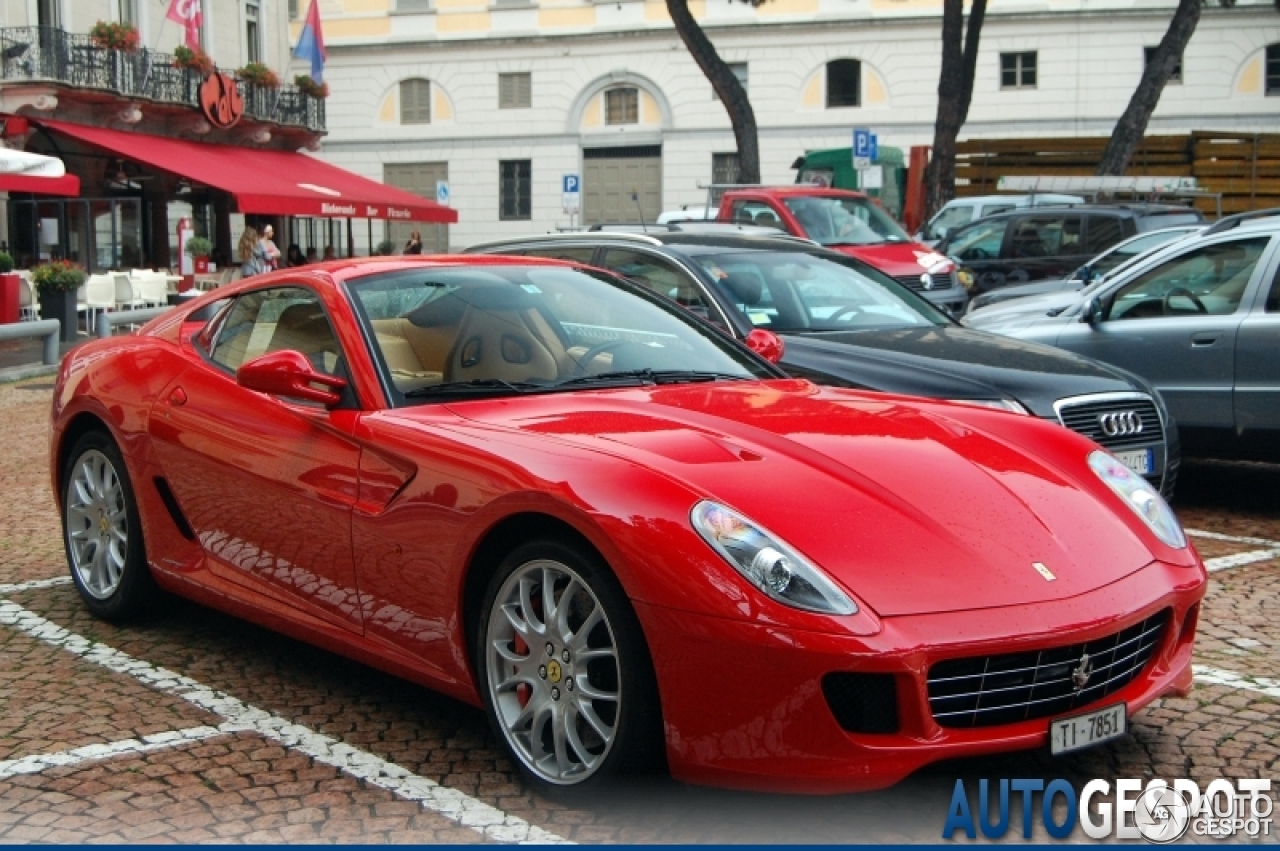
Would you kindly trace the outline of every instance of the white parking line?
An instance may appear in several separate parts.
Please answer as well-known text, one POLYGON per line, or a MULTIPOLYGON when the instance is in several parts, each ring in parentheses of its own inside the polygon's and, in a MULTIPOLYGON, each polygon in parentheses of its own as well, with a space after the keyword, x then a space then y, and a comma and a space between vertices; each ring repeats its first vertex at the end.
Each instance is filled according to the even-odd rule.
POLYGON ((21 583, 0 585, 0 595, 7 595, 24 591, 59 586, 72 583, 71 576, 65 576, 49 579, 32 581, 21 583))
POLYGON ((1235 536, 1202 530, 1184 529, 1187 535, 1197 537, 1228 542, 1241 543, 1263 546, 1271 548, 1280 549, 1280 542, 1267 539, 1252 537, 1235 536))
POLYGON ((1202 665, 1193 665, 1193 672, 1196 681, 1214 685, 1219 685, 1253 691, 1272 697, 1280 698, 1280 679, 1247 676, 1233 672, 1202 665))
POLYGON ((190 743, 224 735, 228 732, 216 727, 202 726, 149 735, 138 739, 127 739, 104 744, 94 744, 66 751, 28 756, 17 759, 0 761, 0 779, 22 774, 38 773, 49 768, 71 766, 86 762, 104 759, 123 754, 141 753, 182 746, 190 743))
POLYGON ((1213 572, 1230 568, 1243 566, 1280 557, 1280 550, 1255 550, 1207 559, 1204 561, 1207 571, 1213 572))
POLYGON ((495 841, 548 844, 570 843, 566 839, 472 797, 415 774, 398 765, 212 689, 192 679, 167 670, 71 632, 8 600, 0 600, 0 625, 12 626, 24 633, 115 672, 125 674, 158 691, 175 695, 228 720, 219 727, 220 732, 252 731, 305 754, 311 758, 424 807, 495 841))

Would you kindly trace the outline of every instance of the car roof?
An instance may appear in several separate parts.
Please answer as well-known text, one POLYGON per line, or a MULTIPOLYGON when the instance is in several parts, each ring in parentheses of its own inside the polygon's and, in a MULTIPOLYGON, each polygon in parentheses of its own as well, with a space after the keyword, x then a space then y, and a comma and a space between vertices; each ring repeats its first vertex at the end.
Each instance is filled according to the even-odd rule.
POLYGON ((646 245, 653 247, 664 246, 692 247, 697 246, 744 248, 763 250, 807 250, 819 247, 817 243, 804 238, 783 234, 771 228, 753 228, 748 232, 732 229, 693 228, 686 230, 669 230, 652 228, 645 232, 610 230, 533 235, 492 241, 469 246, 467 252, 498 252, 505 248, 519 248, 531 245, 561 242, 646 245), (767 234, 758 231, 773 231, 767 234))
POLYGON ((868 199, 866 194, 855 191, 822 186, 815 184, 789 184, 776 186, 743 186, 725 190, 725 194, 734 193, 758 193, 767 195, 784 196, 846 197, 868 199))

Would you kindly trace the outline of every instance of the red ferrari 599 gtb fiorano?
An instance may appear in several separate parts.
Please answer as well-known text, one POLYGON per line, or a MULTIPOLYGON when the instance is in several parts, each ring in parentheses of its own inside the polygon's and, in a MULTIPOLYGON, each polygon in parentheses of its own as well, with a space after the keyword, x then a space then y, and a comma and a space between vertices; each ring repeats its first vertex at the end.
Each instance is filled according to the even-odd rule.
POLYGON ((101 617, 119 619, 164 602, 160 588, 253 620, 484 707, 512 761, 544 792, 591 788, 644 764, 663 761, 680 780, 746 788, 825 792, 885 787, 937 758, 1046 746, 1058 754, 1124 734, 1128 717, 1161 694, 1186 693, 1204 568, 1164 501, 1146 482, 1079 434, 1032 418, 971 406, 825 388, 792 379, 675 304, 605 272, 551 261, 473 256, 345 261, 255 277, 181 305, 133 335, 84 344, 63 361, 52 411, 51 468, 72 576, 87 608, 101 617))

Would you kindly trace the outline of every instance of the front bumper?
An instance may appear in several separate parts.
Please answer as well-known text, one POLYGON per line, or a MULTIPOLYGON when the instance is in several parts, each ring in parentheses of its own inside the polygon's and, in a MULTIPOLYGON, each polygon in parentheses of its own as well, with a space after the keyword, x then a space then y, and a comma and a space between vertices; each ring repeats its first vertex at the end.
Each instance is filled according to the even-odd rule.
POLYGON ((894 784, 922 766, 941 759, 1041 747, 1047 743, 1049 718, 971 729, 941 728, 928 707, 927 676, 931 665, 942 660, 1051 648, 1102 638, 1168 608, 1170 621, 1148 664, 1135 679, 1112 694, 1076 712, 1124 700, 1131 715, 1165 693, 1185 694, 1191 689, 1191 661, 1196 615, 1206 582, 1205 570, 1154 562, 1120 581, 1069 600, 1017 607, 886 618, 879 633, 870 637, 803 632, 694 614, 641 603, 636 605, 654 660, 662 698, 669 764, 675 778, 699 784, 800 793, 834 793, 881 788, 894 784), (897 701, 897 730, 890 733, 849 733, 840 727, 823 693, 822 677, 835 672, 892 674, 897 701))

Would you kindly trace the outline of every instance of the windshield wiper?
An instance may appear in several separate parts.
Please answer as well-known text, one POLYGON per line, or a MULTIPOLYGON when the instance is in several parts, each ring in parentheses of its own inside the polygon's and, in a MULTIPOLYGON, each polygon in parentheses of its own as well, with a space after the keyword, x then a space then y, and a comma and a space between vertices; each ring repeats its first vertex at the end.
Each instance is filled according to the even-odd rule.
POLYGON ((751 376, 710 371, 686 370, 657 370, 646 368, 637 370, 615 371, 575 377, 556 383, 555 388, 596 384, 620 386, 634 386, 646 384, 662 384, 687 383, 720 380, 750 380, 751 376))
POLYGON ((516 394, 548 390, 548 385, 517 381, 513 382, 500 379, 488 378, 463 381, 454 381, 420 387, 404 392, 405 398, 422 398, 451 395, 480 395, 496 393, 511 393, 516 394))

